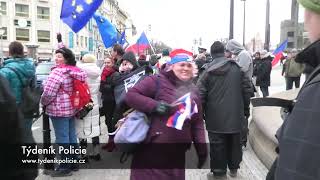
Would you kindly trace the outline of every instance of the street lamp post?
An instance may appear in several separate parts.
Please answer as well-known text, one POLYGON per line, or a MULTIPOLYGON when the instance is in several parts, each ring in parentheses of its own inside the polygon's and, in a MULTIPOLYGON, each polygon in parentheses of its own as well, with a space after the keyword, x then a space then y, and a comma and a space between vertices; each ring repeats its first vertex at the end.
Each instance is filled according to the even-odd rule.
POLYGON ((246 0, 240 0, 244 2, 244 10, 243 25, 243 45, 245 48, 245 31, 246 17, 246 0))
POLYGON ((270 41, 270 4, 269 0, 267 0, 266 11, 266 18, 265 33, 265 40, 264 49, 268 51, 269 51, 270 41))
POLYGON ((229 39, 233 39, 233 32, 234 18, 234 0, 230 0, 230 19, 229 34, 229 39))

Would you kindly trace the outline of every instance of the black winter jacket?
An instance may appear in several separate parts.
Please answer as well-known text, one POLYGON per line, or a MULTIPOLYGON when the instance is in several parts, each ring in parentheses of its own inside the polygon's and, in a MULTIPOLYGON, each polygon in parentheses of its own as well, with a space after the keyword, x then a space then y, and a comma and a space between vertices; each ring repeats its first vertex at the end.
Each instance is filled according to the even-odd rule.
POLYGON ((231 61, 225 58, 223 54, 219 54, 213 57, 213 61, 207 65, 204 73, 200 77, 197 84, 200 94, 202 100, 205 117, 206 127, 209 132, 218 133, 239 133, 246 114, 248 116, 249 111, 250 97, 253 92, 253 88, 250 80, 245 76, 240 67, 235 61, 231 61))
POLYGON ((24 121, 23 115, 18 108, 16 104, 16 100, 13 94, 8 81, 2 76, 0 76, 0 115, 1 119, 0 124, 0 142, 3 148, 0 148, 1 160, 1 179, 19 180, 22 179, 29 180, 33 180, 37 177, 38 173, 37 164, 31 163, 27 163, 23 164, 22 161, 23 159, 28 160, 38 160, 38 154, 30 154, 27 158, 26 154, 23 154, 22 147, 24 145, 34 149, 34 140, 30 131, 26 133, 27 129, 23 127, 24 121), (25 144, 23 143, 26 139, 30 144, 25 144))
POLYGON ((270 86, 270 76, 272 68, 272 66, 271 62, 269 58, 263 58, 265 59, 257 60, 256 59, 255 63, 253 71, 253 75, 256 76, 256 86, 258 86, 265 87, 270 86))

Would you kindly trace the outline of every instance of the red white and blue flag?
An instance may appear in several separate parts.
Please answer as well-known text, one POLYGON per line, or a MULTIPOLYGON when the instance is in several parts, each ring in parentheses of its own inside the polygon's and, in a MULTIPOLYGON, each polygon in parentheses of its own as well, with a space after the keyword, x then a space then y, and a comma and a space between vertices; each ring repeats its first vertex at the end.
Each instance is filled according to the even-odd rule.
POLYGON ((131 45, 125 50, 126 52, 131 51, 138 54, 142 54, 144 51, 145 50, 149 48, 150 46, 149 40, 148 39, 145 33, 143 31, 139 38, 136 42, 136 43, 131 45))
POLYGON ((278 63, 283 56, 283 51, 287 48, 288 40, 285 40, 275 51, 274 49, 273 55, 275 56, 273 60, 272 61, 272 67, 274 67, 277 63, 278 65, 278 63))
POLYGON ((191 93, 187 93, 187 94, 178 99, 178 100, 173 104, 178 106, 178 110, 171 116, 169 118, 167 121, 166 125, 169 127, 174 128, 180 130, 182 130, 184 123, 187 119, 190 119, 193 114, 198 113, 198 109, 197 104, 193 101, 191 99, 191 93))

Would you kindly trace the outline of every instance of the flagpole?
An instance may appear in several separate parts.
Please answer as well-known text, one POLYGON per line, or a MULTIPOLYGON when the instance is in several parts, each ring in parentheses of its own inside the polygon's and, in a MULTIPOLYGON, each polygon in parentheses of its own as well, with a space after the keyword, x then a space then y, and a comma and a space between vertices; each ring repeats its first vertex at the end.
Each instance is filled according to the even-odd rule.
POLYGON ((140 44, 139 46, 139 40, 138 43, 138 57, 140 55, 139 48, 140 44))
POLYGON ((151 49, 153 53, 154 55, 155 53, 155 52, 153 48, 151 43, 150 42, 148 38, 147 39, 147 40, 150 45, 151 49))

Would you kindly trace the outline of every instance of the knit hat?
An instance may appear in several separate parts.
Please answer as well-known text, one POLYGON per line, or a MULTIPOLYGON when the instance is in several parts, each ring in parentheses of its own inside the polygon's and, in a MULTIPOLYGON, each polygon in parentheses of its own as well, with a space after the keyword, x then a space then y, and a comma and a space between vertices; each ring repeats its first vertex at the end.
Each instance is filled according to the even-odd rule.
POLYGON ((320 0, 298 0, 298 1, 303 7, 316 13, 320 14, 320 0))
POLYGON ((173 64, 180 62, 192 62, 193 56, 192 58, 193 54, 194 53, 185 50, 183 49, 175 49, 177 50, 173 50, 170 54, 171 59, 168 63, 172 65, 173 64))
POLYGON ((57 53, 61 53, 63 56, 65 60, 65 63, 69 65, 74 65, 76 64, 75 57, 75 56, 71 50, 67 48, 63 47, 63 48, 58 49, 54 52, 57 54, 57 53))
POLYGON ((146 55, 142 54, 140 55, 138 60, 141 60, 146 61, 146 55))
POLYGON ((294 53, 298 53, 298 50, 294 48, 295 49, 293 49, 289 52, 294 53))
POLYGON ((82 62, 87 63, 95 63, 96 61, 96 57, 92 54, 85 54, 82 58, 82 62))
POLYGON ((164 49, 162 52, 162 56, 169 56, 169 50, 168 49, 164 49))
POLYGON ((123 54, 121 61, 120 62, 121 64, 123 60, 125 60, 129 61, 132 65, 136 66, 137 64, 136 58, 134 53, 131 51, 126 52, 124 55, 123 54))

